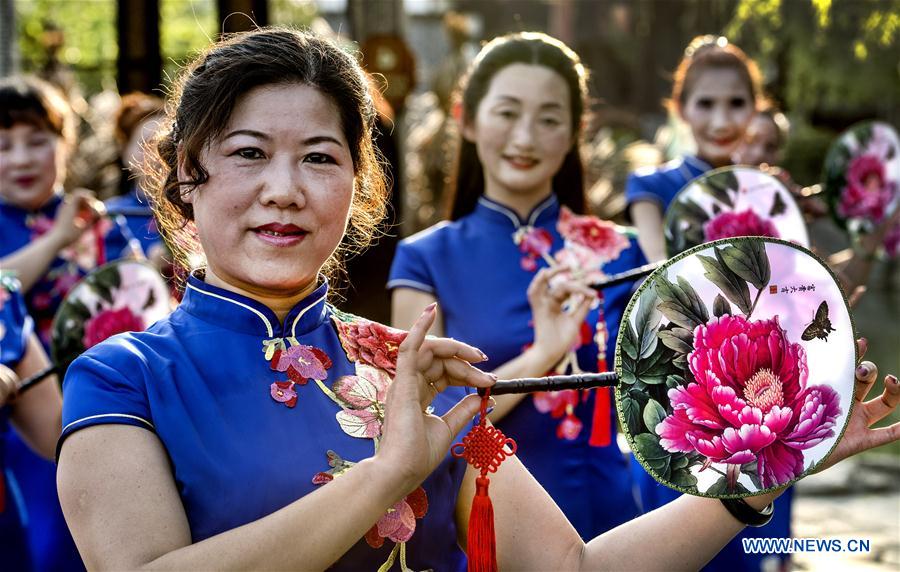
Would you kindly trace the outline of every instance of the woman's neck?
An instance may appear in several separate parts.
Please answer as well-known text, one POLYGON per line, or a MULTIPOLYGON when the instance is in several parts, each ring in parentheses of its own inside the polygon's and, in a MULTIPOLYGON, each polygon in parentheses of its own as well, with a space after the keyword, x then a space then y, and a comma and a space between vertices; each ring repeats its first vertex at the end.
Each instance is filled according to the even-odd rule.
POLYGON ((529 215, 537 205, 547 199, 552 193, 552 187, 548 184, 545 189, 539 191, 529 192, 512 192, 487 185, 485 189, 484 196, 503 205, 517 213, 521 220, 526 220, 529 215))
POLYGON ((704 162, 714 168, 718 168, 733 165, 734 163, 730 157, 711 158, 703 156, 698 154, 697 157, 699 160, 704 162))
POLYGON ((233 284, 219 277, 212 268, 207 267, 205 273, 205 283, 252 299, 264 305, 273 311, 282 324, 290 311, 301 301, 311 294, 317 288, 318 280, 314 279, 307 285, 298 290, 283 293, 266 289, 250 284, 233 284))

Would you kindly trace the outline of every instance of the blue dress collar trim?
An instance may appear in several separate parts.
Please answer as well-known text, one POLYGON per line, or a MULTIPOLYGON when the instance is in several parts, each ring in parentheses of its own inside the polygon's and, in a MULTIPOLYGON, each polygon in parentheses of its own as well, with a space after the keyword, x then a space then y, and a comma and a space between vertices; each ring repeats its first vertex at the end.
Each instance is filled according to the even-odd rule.
POLYGON ((263 304, 253 299, 206 283, 200 274, 195 272, 189 276, 181 306, 187 312, 206 321, 230 330, 273 338, 301 336, 313 330, 327 320, 327 295, 329 286, 327 279, 321 277, 322 284, 291 309, 282 325, 272 310, 263 304))

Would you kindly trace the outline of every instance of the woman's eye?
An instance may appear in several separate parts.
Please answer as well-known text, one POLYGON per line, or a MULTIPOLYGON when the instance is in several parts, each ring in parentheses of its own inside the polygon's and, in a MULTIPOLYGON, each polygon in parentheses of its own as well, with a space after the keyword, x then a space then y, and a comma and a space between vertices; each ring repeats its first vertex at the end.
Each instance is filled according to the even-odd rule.
POLYGON ((505 119, 513 119, 516 117, 516 113, 512 110, 505 109, 503 110, 499 110, 498 113, 499 116, 505 119))
POLYGON ((696 104, 698 108, 706 110, 712 109, 713 105, 713 100, 709 98, 702 98, 698 100, 696 104))
POLYGON ((322 153, 311 153, 305 157, 305 162, 316 164, 322 164, 335 163, 336 161, 329 155, 322 153))
POLYGON ((258 159, 265 158, 263 154, 259 149, 255 148, 241 148, 234 152, 233 155, 236 155, 244 159, 258 159))
POLYGON ((46 145, 50 140, 44 137, 40 138, 30 139, 28 142, 29 146, 34 147, 40 147, 46 145))
POLYGON ((552 117, 545 117, 540 119, 541 124, 546 126, 553 127, 560 126, 561 122, 558 118, 552 117))
POLYGON ((735 109, 740 109, 744 108, 747 102, 745 98, 739 97, 737 98, 731 98, 730 103, 731 107, 735 109))

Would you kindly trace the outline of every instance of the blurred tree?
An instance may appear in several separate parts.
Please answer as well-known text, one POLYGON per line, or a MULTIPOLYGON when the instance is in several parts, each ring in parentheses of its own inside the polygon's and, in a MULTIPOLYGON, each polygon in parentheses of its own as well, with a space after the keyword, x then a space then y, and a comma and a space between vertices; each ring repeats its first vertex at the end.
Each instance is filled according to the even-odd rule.
POLYGON ((771 93, 780 104, 791 111, 792 117, 839 130, 864 117, 879 117, 895 124, 900 120, 900 57, 900 0, 739 0, 731 22, 725 28, 725 34, 758 60, 767 78, 771 93))
POLYGON ((68 66, 76 72, 78 81, 86 92, 93 93, 114 81, 118 48, 116 37, 116 0, 16 0, 15 6, 22 71, 36 73, 56 65, 68 66))

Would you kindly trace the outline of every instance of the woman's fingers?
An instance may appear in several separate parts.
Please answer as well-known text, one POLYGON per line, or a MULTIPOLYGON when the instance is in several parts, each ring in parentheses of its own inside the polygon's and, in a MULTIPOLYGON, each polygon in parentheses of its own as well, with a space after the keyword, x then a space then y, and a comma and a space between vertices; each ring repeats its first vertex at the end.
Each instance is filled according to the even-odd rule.
MULTIPOLYGON (((420 354, 420 360, 429 360, 433 358, 446 359, 455 357, 471 363, 479 363, 487 360, 487 356, 478 349, 470 345, 451 338, 446 338, 428 337, 421 346, 423 351, 420 354)), ((427 367, 426 361, 419 361, 422 368, 427 367)))
POLYGON ((472 394, 467 396, 449 410, 442 418, 450 430, 451 436, 451 442, 459 433, 463 429, 468 425, 479 411, 481 403, 481 398, 476 394, 472 394))
POLYGON ((402 374, 415 377, 417 368, 417 361, 418 353, 425 339, 428 330, 434 322, 437 303, 431 303, 422 313, 410 329, 406 337, 400 345, 398 350, 397 371, 397 378, 402 374))
POLYGON ((857 355, 858 353, 857 364, 858 364, 862 361, 867 351, 868 347, 868 342, 866 337, 862 337, 856 340, 857 348, 857 355))
POLYGON ((884 386, 884 390, 880 396, 865 403, 864 405, 869 423, 874 423, 879 421, 894 411, 900 402, 900 383, 895 375, 889 375, 885 377, 884 386))
POLYGON ((876 365, 869 361, 863 361, 856 367, 855 374, 854 399, 857 401, 863 401, 870 390, 877 377, 878 370, 876 365))

